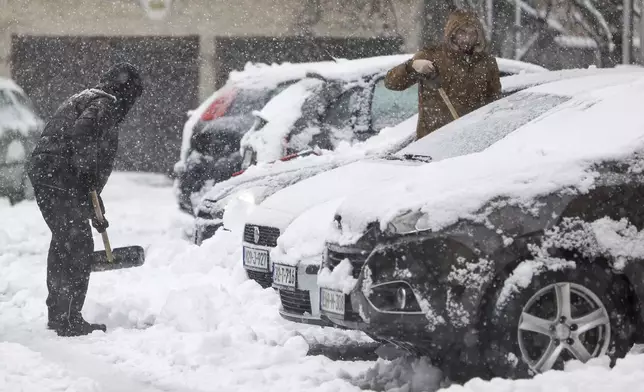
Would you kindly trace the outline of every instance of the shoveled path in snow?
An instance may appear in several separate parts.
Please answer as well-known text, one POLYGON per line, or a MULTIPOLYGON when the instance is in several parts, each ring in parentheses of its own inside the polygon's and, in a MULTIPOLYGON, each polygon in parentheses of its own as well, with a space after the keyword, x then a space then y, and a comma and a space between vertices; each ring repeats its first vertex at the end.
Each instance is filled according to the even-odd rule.
MULTIPOLYGON (((368 362, 339 362, 320 356, 306 356, 309 343, 336 344, 366 340, 360 333, 300 325, 282 320, 277 313, 279 299, 271 289, 264 290, 246 278, 240 262, 239 237, 222 231, 198 248, 183 238, 183 229, 190 226, 190 219, 177 211, 170 181, 161 176, 117 172, 110 181, 104 195, 113 246, 140 244, 147 248, 147 264, 136 269, 93 273, 84 312, 87 319, 108 324, 108 332, 77 338, 59 338, 46 329, 45 287, 45 261, 50 235, 33 201, 13 207, 0 198, 0 378, 0 391, 54 391, 96 392, 127 391, 171 392, 232 391, 358 391, 362 390, 395 391, 434 391, 439 388, 440 372, 423 359, 368 362)), ((578 391, 593 392, 611 389, 640 390, 644 384, 644 356, 628 356, 610 371, 600 359, 589 365, 573 365, 568 372, 549 372, 532 380, 519 381, 495 380, 488 382, 473 380, 463 386, 451 386, 445 391, 578 391)), ((101 248, 100 236, 95 236, 96 248, 101 248)))

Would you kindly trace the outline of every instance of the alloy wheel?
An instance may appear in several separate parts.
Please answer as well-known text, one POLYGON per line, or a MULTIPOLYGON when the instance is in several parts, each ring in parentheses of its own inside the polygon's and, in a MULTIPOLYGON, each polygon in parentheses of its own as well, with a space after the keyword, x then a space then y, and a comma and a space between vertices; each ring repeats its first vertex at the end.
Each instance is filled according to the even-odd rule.
POLYGON ((583 285, 567 282, 560 282, 545 287, 534 294, 523 308, 518 327, 518 342, 522 357, 531 370, 537 373, 541 373, 551 369, 559 362, 568 359, 576 359, 584 363, 593 358, 606 354, 611 339, 610 319, 605 306, 597 295, 583 285))

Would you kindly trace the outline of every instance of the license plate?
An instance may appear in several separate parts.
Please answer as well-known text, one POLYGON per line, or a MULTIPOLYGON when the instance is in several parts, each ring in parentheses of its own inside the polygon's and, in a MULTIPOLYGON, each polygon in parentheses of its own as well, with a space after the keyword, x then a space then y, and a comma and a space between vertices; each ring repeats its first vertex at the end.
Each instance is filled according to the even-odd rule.
POLYGON ((285 287, 295 289, 296 285, 297 268, 293 266, 282 265, 278 264, 274 264, 273 277, 273 283, 276 285, 285 287))
POLYGON ((245 268, 269 272, 269 252, 266 250, 244 247, 243 252, 243 264, 245 268))
POLYGON ((345 297, 344 293, 337 291, 330 290, 322 288, 320 296, 320 307, 322 311, 335 314, 344 316, 345 312, 345 297))

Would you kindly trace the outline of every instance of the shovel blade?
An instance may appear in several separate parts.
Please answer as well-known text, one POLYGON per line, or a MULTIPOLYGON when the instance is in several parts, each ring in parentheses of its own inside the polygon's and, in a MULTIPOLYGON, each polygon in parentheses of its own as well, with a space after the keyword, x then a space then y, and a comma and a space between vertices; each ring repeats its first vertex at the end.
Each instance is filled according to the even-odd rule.
POLYGON ((145 260, 145 254, 144 249, 140 246, 130 246, 126 247, 116 248, 112 250, 114 260, 109 262, 105 251, 95 251, 92 255, 92 272, 97 272, 122 269, 136 267, 143 265, 145 260))

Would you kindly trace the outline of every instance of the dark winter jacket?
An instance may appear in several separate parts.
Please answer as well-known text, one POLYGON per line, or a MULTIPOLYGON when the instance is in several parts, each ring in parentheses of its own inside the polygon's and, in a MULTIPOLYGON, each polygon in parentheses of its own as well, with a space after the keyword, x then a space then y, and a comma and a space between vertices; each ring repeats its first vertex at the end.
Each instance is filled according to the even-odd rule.
POLYGON ((457 10, 451 14, 446 25, 443 44, 426 48, 415 54, 413 58, 389 71, 385 79, 385 86, 392 90, 404 90, 419 82, 419 117, 417 127, 417 139, 421 138, 453 120, 449 110, 439 94, 435 82, 418 74, 412 67, 412 61, 419 59, 431 60, 438 71, 438 82, 444 90, 460 116, 464 115, 499 98, 501 91, 499 70, 495 58, 487 53, 487 45, 483 28, 475 14, 467 11, 457 10), (453 36, 460 27, 468 24, 474 26, 478 32, 479 41, 471 55, 461 52, 453 42, 453 36))
POLYGON ((54 188, 78 200, 86 201, 90 190, 97 190, 100 194, 112 171, 118 148, 118 130, 116 126, 121 122, 143 90, 140 76, 136 68, 128 64, 119 64, 108 71, 95 88, 85 90, 67 99, 56 111, 46 124, 29 163, 29 174, 33 185, 54 188))

